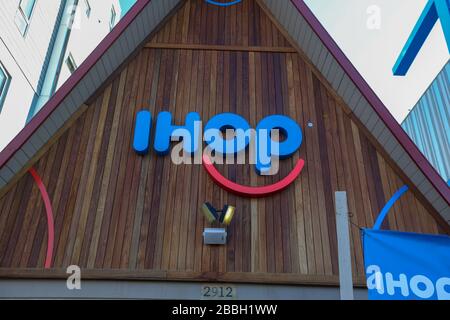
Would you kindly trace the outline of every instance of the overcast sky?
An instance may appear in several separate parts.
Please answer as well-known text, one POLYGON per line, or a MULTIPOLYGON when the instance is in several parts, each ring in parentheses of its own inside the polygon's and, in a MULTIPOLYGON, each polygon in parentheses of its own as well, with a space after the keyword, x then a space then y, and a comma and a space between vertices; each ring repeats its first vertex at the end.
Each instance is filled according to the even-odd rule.
POLYGON ((416 103, 449 59, 449 55, 442 29, 441 23, 437 23, 406 77, 393 77, 392 69, 407 39, 426 4, 428 0, 304 0, 316 15, 344 52, 382 100, 397 120, 401 123, 408 113, 416 103), (368 29, 367 24, 368 18, 372 16, 366 12, 373 5, 379 7, 381 20, 380 29, 368 29))

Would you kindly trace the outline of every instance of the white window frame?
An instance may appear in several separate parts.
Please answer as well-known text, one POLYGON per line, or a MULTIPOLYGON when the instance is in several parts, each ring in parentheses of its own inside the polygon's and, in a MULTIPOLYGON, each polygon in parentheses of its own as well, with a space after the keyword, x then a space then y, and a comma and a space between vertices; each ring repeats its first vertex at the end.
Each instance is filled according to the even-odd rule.
POLYGON ((86 8, 85 13, 87 18, 90 18, 92 10, 92 8, 90 4, 89 0, 85 0, 85 4, 86 8))
POLYGON ((78 67, 74 58, 72 54, 73 53, 69 53, 65 61, 66 65, 68 68, 70 73, 73 74, 78 67), (70 69, 72 69, 71 66, 73 67, 73 71, 70 69))
POLYGON ((22 8, 22 4, 24 0, 20 0, 16 14, 15 21, 15 23, 20 32, 22 36, 22 37, 26 37, 33 15, 34 11, 36 7, 36 4, 38 0, 33 0, 33 5, 29 16, 26 15, 22 8), (22 22, 24 26, 23 30, 22 28, 22 22))
POLYGON ((110 30, 112 30, 116 24, 117 14, 116 10, 115 9, 114 5, 112 5, 111 10, 110 20, 109 22, 110 26, 110 30))

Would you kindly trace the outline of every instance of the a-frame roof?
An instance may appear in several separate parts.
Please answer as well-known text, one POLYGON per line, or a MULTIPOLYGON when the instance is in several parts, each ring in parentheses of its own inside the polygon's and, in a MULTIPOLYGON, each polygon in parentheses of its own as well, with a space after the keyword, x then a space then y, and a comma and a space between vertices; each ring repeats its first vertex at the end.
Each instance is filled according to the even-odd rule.
MULTIPOLYGON (((407 182, 423 196, 440 215, 439 220, 450 222, 450 189, 393 117, 385 106, 307 6, 303 0, 258 0, 270 11, 289 37, 320 72, 330 85, 350 108, 353 116, 372 135, 373 141, 378 143, 385 152, 402 172, 407 182)), ((131 10, 99 45, 85 61, 39 112, 0 154, 0 189, 4 188, 33 164, 45 146, 97 90, 102 87, 131 54, 136 51, 174 9, 184 2, 179 0, 138 0, 131 10)))

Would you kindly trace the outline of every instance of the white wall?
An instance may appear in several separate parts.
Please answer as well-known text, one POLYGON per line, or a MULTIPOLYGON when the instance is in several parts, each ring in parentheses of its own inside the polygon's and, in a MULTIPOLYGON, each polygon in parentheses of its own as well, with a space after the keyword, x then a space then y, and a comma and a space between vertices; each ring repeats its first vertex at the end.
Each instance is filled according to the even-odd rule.
POLYGON ((121 9, 119 0, 104 0, 100 1, 96 0, 89 0, 91 7, 91 13, 89 19, 86 14, 86 5, 85 0, 79 0, 78 6, 76 12, 72 29, 63 62, 57 87, 59 88, 71 75, 66 63, 67 56, 71 53, 77 65, 80 66, 81 64, 106 36, 110 31, 110 17, 111 7, 114 6, 116 13, 116 24, 118 23, 121 17, 121 9))
POLYGON ((19 4, 19 0, 2 0, 0 3, 0 36, 2 40, 9 49, 17 62, 21 67, 32 86, 36 90, 37 85, 50 41, 55 25, 60 6, 60 2, 51 0, 37 0, 31 19, 29 27, 25 37, 23 37, 16 25, 14 20, 19 4))
POLYGON ((0 113, 0 150, 2 150, 17 134, 24 126, 26 121, 29 109, 35 93, 32 87, 28 84, 27 80, 12 57, 9 53, 6 46, 0 41, 0 60, 5 68, 11 76, 11 80, 4 103, 3 108, 0 113))
POLYGON ((26 121, 38 83, 58 14, 60 2, 51 0, 37 0, 26 35, 24 38, 14 22, 20 0, 1 0, 0 5, 0 61, 11 76, 11 82, 0 115, 0 150, 2 150, 23 127, 26 121))

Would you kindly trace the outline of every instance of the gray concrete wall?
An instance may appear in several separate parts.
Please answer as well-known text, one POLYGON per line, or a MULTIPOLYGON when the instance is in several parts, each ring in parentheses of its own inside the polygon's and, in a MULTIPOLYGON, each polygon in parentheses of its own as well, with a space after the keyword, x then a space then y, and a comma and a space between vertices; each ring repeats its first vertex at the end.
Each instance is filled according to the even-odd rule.
MULTIPOLYGON (((81 290, 67 290, 66 280, 0 280, 0 299, 23 298, 27 299, 34 298, 95 299, 99 298, 104 299, 201 299, 201 292, 203 283, 173 282, 138 281, 104 281, 82 280, 81 285, 81 290)), ((298 286, 240 284, 239 284, 233 284, 237 293, 237 299, 274 300, 280 299, 285 300, 339 300, 339 290, 335 287, 320 287, 298 286)), ((355 299, 367 299, 367 289, 355 289, 355 299)))

